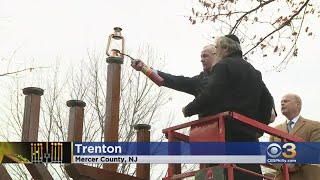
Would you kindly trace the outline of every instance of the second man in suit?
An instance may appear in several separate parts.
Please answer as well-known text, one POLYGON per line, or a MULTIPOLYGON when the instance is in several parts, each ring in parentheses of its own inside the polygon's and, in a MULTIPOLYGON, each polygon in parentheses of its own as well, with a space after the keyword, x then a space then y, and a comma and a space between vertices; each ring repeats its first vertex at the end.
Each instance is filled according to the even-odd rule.
MULTIPOLYGON (((301 138, 308 142, 320 142, 320 121, 314 121, 303 118, 300 114, 302 106, 302 100, 298 95, 294 94, 287 94, 282 97, 281 104, 281 113, 288 119, 274 128, 290 134, 301 138)), ((306 164, 302 165, 296 164, 288 164, 289 172, 290 176, 290 180, 313 180, 320 179, 320 165, 310 165, 306 164)), ((281 166, 275 166, 278 170, 277 169, 276 180, 283 180, 282 174, 282 170, 281 166)), ((270 137, 270 142, 281 142, 281 139, 273 136, 270 137)))

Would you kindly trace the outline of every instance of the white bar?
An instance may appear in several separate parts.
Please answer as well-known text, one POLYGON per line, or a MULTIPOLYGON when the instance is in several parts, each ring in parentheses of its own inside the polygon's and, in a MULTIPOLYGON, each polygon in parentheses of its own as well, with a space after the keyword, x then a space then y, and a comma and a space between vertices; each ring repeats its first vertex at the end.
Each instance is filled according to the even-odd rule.
POLYGON ((206 156, 198 155, 181 156, 173 155, 167 156, 169 155, 157 156, 125 156, 127 155, 121 156, 105 156, 77 155, 73 155, 73 163, 101 163, 127 163, 136 164, 140 163, 155 164, 181 163, 191 164, 198 163, 228 163, 226 164, 233 163, 253 163, 262 164, 266 163, 266 155, 247 155, 243 156, 239 155, 228 155, 230 156, 222 155, 211 155, 206 156))

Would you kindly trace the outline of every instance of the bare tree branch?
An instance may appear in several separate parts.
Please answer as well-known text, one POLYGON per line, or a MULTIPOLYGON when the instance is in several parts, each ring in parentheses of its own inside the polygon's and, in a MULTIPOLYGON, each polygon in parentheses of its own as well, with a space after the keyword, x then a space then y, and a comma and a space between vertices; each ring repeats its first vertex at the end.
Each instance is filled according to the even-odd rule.
POLYGON ((12 74, 16 74, 21 72, 30 71, 31 73, 32 70, 46 68, 51 68, 49 67, 38 67, 34 68, 27 68, 20 70, 11 72, 3 73, 5 74, 0 74, 0 76, 6 76, 12 74))
POLYGON ((291 21, 306 7, 310 0, 307 0, 300 8, 297 12, 292 15, 291 18, 290 18, 286 21, 280 26, 268 34, 263 38, 254 46, 245 53, 244 52, 244 56, 248 54, 250 51, 254 49, 258 46, 266 39, 276 32, 277 32, 286 26, 290 25, 291 21))
POLYGON ((241 22, 244 18, 245 17, 255 11, 256 11, 261 8, 265 6, 266 5, 270 4, 272 2, 276 0, 270 0, 263 3, 259 3, 261 4, 259 5, 255 8, 254 8, 251 10, 246 12, 238 19, 237 20, 235 24, 230 31, 230 35, 231 34, 235 33, 235 31, 238 27, 241 22))
POLYGON ((261 51, 261 55, 264 59, 268 57, 268 54, 277 53, 285 58, 276 66, 278 70, 281 67, 285 67, 292 57, 296 57, 298 46, 297 41, 299 37, 305 35, 313 37, 314 33, 309 26, 313 26, 314 22, 318 22, 314 27, 318 26, 320 21, 315 21, 314 18, 320 18, 320 11, 316 1, 304 0, 294 1, 290 0, 284 1, 267 0, 263 1, 252 1, 248 0, 236 1, 225 1, 211 0, 213 1, 199 0, 200 7, 196 6, 192 7, 192 16, 189 16, 189 21, 193 24, 207 22, 211 22, 213 26, 213 33, 230 34, 239 35, 244 55, 246 59, 252 54, 261 51), (307 26, 306 31, 301 31, 301 28, 307 26), (293 26, 297 24, 301 26, 293 26))

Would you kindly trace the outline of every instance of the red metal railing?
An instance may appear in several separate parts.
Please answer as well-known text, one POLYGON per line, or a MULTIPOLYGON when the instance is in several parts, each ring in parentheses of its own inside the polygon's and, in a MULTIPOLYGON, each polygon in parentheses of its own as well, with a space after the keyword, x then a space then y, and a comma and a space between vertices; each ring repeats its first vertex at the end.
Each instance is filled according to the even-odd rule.
MULTIPOLYGON (((255 120, 234 112, 224 112, 213 116, 202 118, 201 119, 182 124, 164 129, 162 131, 166 136, 169 142, 179 141, 188 142, 190 137, 187 135, 182 134, 176 131, 186 128, 200 126, 206 124, 217 123, 217 131, 215 139, 216 142, 225 142, 225 125, 224 121, 226 117, 232 117, 232 119, 237 120, 261 130, 273 136, 280 138, 282 142, 306 142, 302 139, 294 136, 271 127, 267 125, 261 123, 255 120)), ((163 178, 163 180, 167 180, 180 179, 194 176, 199 171, 205 169, 210 169, 208 168, 203 168, 203 166, 200 166, 200 170, 189 172, 181 173, 181 164, 169 164, 166 177, 163 178)), ((234 180, 234 169, 248 173, 257 176, 262 177, 266 179, 273 180, 273 178, 263 175, 254 172, 249 170, 238 167, 234 164, 221 164, 220 166, 227 169, 228 173, 228 180, 234 180)), ((289 180, 289 173, 288 168, 286 164, 282 165, 283 172, 283 176, 285 180, 289 180)), ((272 168, 274 167, 266 164, 265 167, 272 168)))

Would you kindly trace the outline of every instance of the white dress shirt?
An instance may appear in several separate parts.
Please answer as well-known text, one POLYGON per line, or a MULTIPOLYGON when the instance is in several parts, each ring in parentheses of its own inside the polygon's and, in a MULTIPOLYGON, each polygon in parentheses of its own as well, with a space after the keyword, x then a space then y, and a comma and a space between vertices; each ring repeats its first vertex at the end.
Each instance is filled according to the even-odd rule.
MULTIPOLYGON (((291 123, 291 126, 292 130, 294 126, 300 117, 300 115, 297 116, 293 119, 291 120, 293 123, 292 125, 291 123)), ((287 120, 287 125, 290 121, 290 120, 287 120)))

